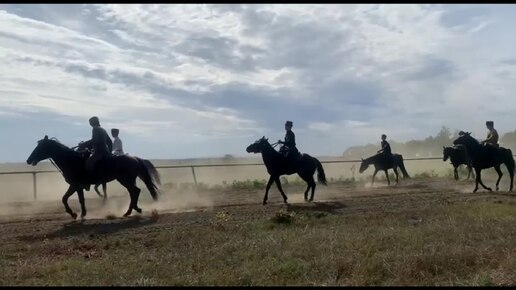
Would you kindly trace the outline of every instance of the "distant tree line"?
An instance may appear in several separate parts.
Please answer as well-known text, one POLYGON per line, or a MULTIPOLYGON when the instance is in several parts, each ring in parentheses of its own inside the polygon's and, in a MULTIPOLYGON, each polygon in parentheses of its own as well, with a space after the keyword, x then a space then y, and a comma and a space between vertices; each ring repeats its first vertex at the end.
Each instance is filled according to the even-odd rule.
MULTIPOLYGON (((404 157, 437 157, 442 156, 442 150, 443 146, 452 146, 453 142, 458 136, 459 130, 454 130, 453 134, 450 129, 444 126, 435 136, 430 136, 422 140, 412 140, 405 142, 398 142, 394 140, 389 140, 393 153, 400 153, 404 155, 404 157)), ((362 146, 354 146, 349 148, 343 153, 343 157, 348 158, 364 158, 375 154, 380 148, 380 141, 376 144, 369 144, 362 146)), ((516 130, 501 135, 499 140, 500 146, 509 148, 516 152, 516 130)), ((487 136, 481 136, 484 138, 487 136)))

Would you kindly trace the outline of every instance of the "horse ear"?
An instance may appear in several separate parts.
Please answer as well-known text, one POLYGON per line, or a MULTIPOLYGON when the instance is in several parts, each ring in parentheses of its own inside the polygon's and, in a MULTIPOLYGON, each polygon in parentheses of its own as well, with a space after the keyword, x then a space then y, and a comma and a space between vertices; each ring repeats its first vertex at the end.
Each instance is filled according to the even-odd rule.
POLYGON ((362 161, 365 159, 361 158, 362 161))
POLYGON ((48 140, 48 136, 46 135, 45 134, 44 140, 48 140))
POLYGON ((443 149, 445 149, 445 146, 443 146, 443 149))

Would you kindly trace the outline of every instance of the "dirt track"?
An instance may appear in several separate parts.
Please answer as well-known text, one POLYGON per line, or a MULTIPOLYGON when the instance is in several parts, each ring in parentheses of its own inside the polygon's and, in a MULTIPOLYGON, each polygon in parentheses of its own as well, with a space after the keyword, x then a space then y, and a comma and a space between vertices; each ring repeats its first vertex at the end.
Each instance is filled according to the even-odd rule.
MULTIPOLYGON (((282 207, 298 211, 311 210, 331 212, 341 214, 358 214, 369 211, 388 212, 397 212, 402 211, 417 212, 417 209, 445 203, 468 202, 479 200, 516 204, 516 194, 503 191, 490 193, 484 190, 472 193, 474 184, 470 181, 456 181, 443 178, 434 179, 414 179, 389 187, 381 183, 372 188, 362 184, 356 186, 331 185, 326 187, 318 185, 313 203, 307 203, 302 200, 303 188, 286 187, 285 191, 289 197, 289 205, 284 205, 277 190, 273 188, 269 194, 269 204, 262 207, 263 190, 254 190, 234 192, 200 193, 201 198, 197 201, 184 204, 179 208, 174 206, 174 197, 179 197, 179 193, 165 193, 164 198, 170 206, 160 208, 157 221, 151 214, 151 210, 159 205, 147 202, 143 196, 149 195, 143 191, 140 206, 145 210, 141 216, 134 212, 132 217, 122 219, 118 213, 116 218, 108 218, 109 210, 104 210, 108 205, 103 207, 101 201, 98 197, 87 199, 88 217, 85 221, 73 221, 69 215, 65 213, 62 204, 58 201, 38 204, 37 214, 27 215, 35 204, 18 204, 15 210, 18 214, 0 215, 0 242, 5 243, 12 243, 18 240, 44 239, 87 234, 102 234, 113 233, 127 229, 145 228, 146 232, 171 227, 178 224, 187 225, 196 225, 210 223, 218 212, 225 212, 231 216, 231 222, 237 222, 243 220, 270 216, 282 207), (203 200, 210 200, 210 206, 203 206, 203 200)), ((112 197, 108 204, 116 202, 124 207, 129 203, 128 196, 123 197, 112 197)), ((75 211, 79 210, 77 201, 69 203, 75 211)), ((504 191, 508 186, 502 182, 501 187, 504 191)), ((488 186, 494 182, 489 181, 488 186)), ((192 193, 182 193, 187 195, 192 193)))

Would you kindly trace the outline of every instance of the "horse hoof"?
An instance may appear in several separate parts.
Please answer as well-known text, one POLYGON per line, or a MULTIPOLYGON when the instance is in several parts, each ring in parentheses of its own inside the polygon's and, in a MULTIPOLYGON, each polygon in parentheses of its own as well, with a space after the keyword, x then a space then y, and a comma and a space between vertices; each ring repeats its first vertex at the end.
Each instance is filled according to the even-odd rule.
POLYGON ((140 208, 135 208, 136 211, 141 214, 142 213, 142 209, 140 208))
POLYGON ((284 204, 287 204, 288 203, 287 200, 284 200, 284 204))
POLYGON ((313 200, 313 198, 310 198, 309 201, 312 202, 313 200))
POLYGON ((73 212, 72 214, 71 212, 71 215, 73 219, 77 219, 77 214, 73 212))
POLYGON ((265 201, 263 201, 262 205, 266 205, 268 203, 265 201))

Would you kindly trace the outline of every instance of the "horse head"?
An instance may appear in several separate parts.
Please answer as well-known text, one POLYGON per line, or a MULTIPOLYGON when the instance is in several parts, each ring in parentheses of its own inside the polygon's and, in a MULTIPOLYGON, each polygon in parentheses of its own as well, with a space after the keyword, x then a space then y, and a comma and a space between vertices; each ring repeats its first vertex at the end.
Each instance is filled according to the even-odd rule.
POLYGON ((39 162, 42 160, 50 158, 52 150, 51 143, 56 142, 50 139, 49 139, 47 135, 45 135, 45 137, 37 142, 37 145, 33 151, 28 158, 26 162, 31 165, 34 166, 39 162))
POLYGON ((453 142, 454 145, 463 145, 467 147, 470 146, 478 145, 480 144, 476 139, 471 136, 471 132, 463 132, 461 131, 462 134, 455 140, 453 142))
POLYGON ((270 146, 269 142, 267 137, 266 139, 264 135, 263 137, 257 140, 253 143, 249 145, 246 149, 247 152, 250 153, 261 153, 266 146, 270 146))
POLYGON ((443 161, 447 161, 447 160, 450 156, 451 152, 450 152, 452 149, 452 147, 447 147, 443 146, 443 161))
POLYGON ((361 164, 359 169, 359 173, 362 173, 368 168, 369 164, 367 161, 362 158, 361 159, 361 164))

